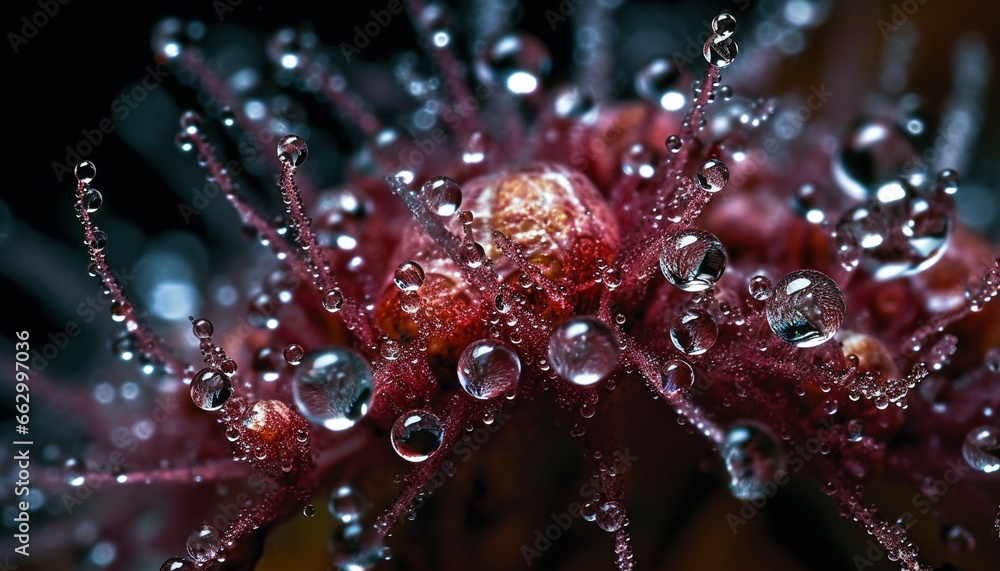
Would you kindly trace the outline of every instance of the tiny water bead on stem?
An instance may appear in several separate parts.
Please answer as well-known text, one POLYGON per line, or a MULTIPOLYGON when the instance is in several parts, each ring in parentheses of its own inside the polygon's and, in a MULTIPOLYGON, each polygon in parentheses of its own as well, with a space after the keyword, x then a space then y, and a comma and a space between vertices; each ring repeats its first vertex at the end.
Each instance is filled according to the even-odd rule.
MULTIPOLYGON (((422 507, 445 481, 475 482, 477 499, 461 517, 501 539, 502 517, 487 496, 505 471, 462 463, 504 449, 531 418, 540 426, 526 431, 547 455, 549 425, 563 428, 584 450, 580 481, 594 476, 580 513, 588 524, 561 530, 582 539, 602 533, 618 569, 633 569, 651 534, 634 531, 641 524, 683 526, 660 485, 644 496, 639 475, 621 478, 629 444, 641 448, 645 467, 666 482, 688 456, 717 472, 723 491, 744 502, 764 502, 789 478, 812 479, 846 518, 858 522, 902 569, 926 570, 905 530, 872 506, 881 481, 908 483, 922 491, 960 457, 971 474, 954 485, 954 497, 975 507, 958 514, 944 503, 934 509, 946 548, 978 554, 992 548, 981 528, 996 519, 999 332, 996 298, 1000 280, 996 248, 973 236, 952 213, 959 175, 902 172, 913 146, 895 123, 910 108, 886 102, 892 116, 852 125, 836 145, 845 116, 816 121, 809 135, 784 133, 770 118, 781 111, 776 101, 747 99, 770 64, 760 39, 771 29, 801 37, 804 3, 790 3, 747 35, 755 43, 738 56, 736 17, 717 14, 702 49, 706 71, 686 90, 694 70, 662 56, 641 67, 634 81, 643 103, 610 100, 610 46, 582 40, 577 49, 595 62, 580 84, 551 89, 547 75, 552 59, 542 41, 502 26, 478 38, 474 66, 457 62, 457 35, 444 7, 412 0, 406 8, 440 76, 428 79, 413 57, 391 70, 416 101, 389 118, 387 98, 373 98, 365 81, 336 69, 316 33, 281 29, 266 47, 280 88, 316 94, 368 140, 351 160, 344 188, 315 186, 309 169, 331 156, 324 130, 277 112, 291 103, 266 102, 217 69, 181 23, 168 19, 154 34, 155 55, 198 86, 226 136, 255 135, 267 124, 270 150, 260 155, 266 186, 278 181, 283 217, 272 218, 209 140, 217 133, 197 112, 183 113, 177 146, 193 153, 251 234, 273 252, 277 270, 234 267, 237 302, 210 298, 190 325, 206 366, 198 370, 180 360, 143 324, 107 265, 109 238, 90 219, 104 203, 92 162, 77 166, 77 210, 95 274, 139 352, 163 370, 163 389, 191 395, 167 429, 185 435, 183 459, 141 473, 145 482, 174 482, 185 469, 221 488, 258 478, 263 486, 223 518, 189 517, 171 540, 175 554, 160 569, 227 569, 266 563, 265 533, 283 526, 312 533, 324 517, 315 508, 325 502, 335 522, 325 559, 336 569, 371 569, 393 554, 411 568, 436 559, 466 569, 482 562, 414 555, 408 519, 443 516, 439 506, 422 507), (273 298, 281 308, 244 321, 238 307, 262 308, 273 298), (683 430, 708 443, 710 454, 688 450, 683 430), (483 83, 470 91, 466 67, 483 83)), ((83 461, 62 467, 62 481, 75 488, 89 481, 83 461)), ((585 38, 612 7, 580 6, 585 38)), ((579 562, 550 551, 545 565, 578 568, 579 562)), ((534 445, 518 449, 517 462, 534 456, 534 445)), ((497 554, 497 567, 521 563, 515 559, 497 554)), ((242 79, 267 76, 252 65, 242 79)), ((130 483, 139 472, 115 474, 130 483)), ((548 470, 527 466, 540 479, 548 470)))

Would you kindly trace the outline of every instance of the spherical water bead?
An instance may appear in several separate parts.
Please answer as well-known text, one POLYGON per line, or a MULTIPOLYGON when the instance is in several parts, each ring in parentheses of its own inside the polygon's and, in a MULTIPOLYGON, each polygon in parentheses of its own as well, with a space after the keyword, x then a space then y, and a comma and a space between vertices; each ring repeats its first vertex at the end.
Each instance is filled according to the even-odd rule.
POLYGON ((748 422, 735 425, 729 428, 720 451, 730 477, 730 490, 736 498, 747 501, 766 497, 766 485, 785 471, 785 462, 781 444, 769 429, 756 423, 748 422))
POLYGON ((332 516, 343 524, 348 525, 360 522, 362 516, 368 508, 368 503, 364 496, 356 489, 352 486, 346 485, 342 485, 331 492, 328 502, 328 510, 332 516))
POLYGON ((519 381, 521 370, 521 364, 517 353, 503 343, 495 340, 484 339, 473 342, 466 347, 459 359, 457 367, 458 378, 463 389, 474 398, 485 400, 495 398, 508 393, 515 389, 519 381))
POLYGON ((337 312, 342 308, 344 300, 343 295, 339 289, 333 289, 326 292, 323 297, 322 302, 323 306, 328 312, 333 313, 337 312))
POLYGON ((66 483, 71 486, 76 487, 82 486, 86 480, 86 471, 83 462, 75 458, 68 458, 63 465, 63 476, 66 483))
POLYGON ((729 169, 722 161, 713 158, 708 160, 702 164, 696 175, 696 180, 700 188, 709 192, 717 192, 723 189, 728 182, 729 178, 729 169))
POLYGON ((405 261, 397 266, 394 273, 394 283, 402 292, 416 292, 420 287, 425 279, 425 275, 422 267, 417 263, 413 261, 405 261))
POLYGON ((188 539, 186 545, 188 554, 195 562, 203 564, 213 560, 218 554, 221 542, 221 536, 216 528, 206 524, 191 534, 188 539))
POLYGON ((987 425, 973 429, 967 435, 963 444, 962 451, 963 457, 968 465, 977 470, 987 473, 997 472, 1000 468, 1000 427, 987 425))
POLYGON ((195 405, 206 411, 217 411, 228 401, 233 392, 233 388, 230 379, 221 371, 217 369, 206 367, 196 373, 192 379, 190 387, 191 398, 195 405))
POLYGON ((83 161, 74 166, 74 174, 78 181, 84 184, 89 184, 96 176, 96 166, 90 161, 83 161))
POLYGON ((304 349, 299 345, 294 343, 287 345, 283 352, 283 356, 286 362, 290 365, 299 365, 305 353, 304 349))
POLYGON ((462 201, 462 194, 459 185, 451 178, 442 176, 427 181, 422 187, 423 196, 430 210, 440 216, 451 216, 457 211, 462 201))
POLYGON ((103 198, 101 193, 97 190, 93 188, 88 188, 84 191, 83 200, 83 206, 88 213, 95 213, 103 204, 103 198))
POLYGON ((392 446, 399 456, 405 460, 412 462, 422 462, 439 449, 443 441, 444 429, 442 422, 434 413, 426 410, 414 410, 399 417, 392 427, 390 437, 392 446))
POLYGON ((553 96, 553 109, 558 117, 569 119, 580 119, 595 109, 595 102, 592 94, 588 89, 573 85, 560 87, 553 96))
POLYGON ((748 290, 751 296, 758 301, 765 301, 770 295, 772 284, 770 279, 762 275, 758 275, 751 278, 748 285, 748 290))
POLYGON ((916 147, 908 135, 891 121, 882 119, 866 119, 853 124, 845 134, 833 158, 833 173, 836 183, 851 197, 860 200, 870 198, 874 193, 877 186, 890 181, 902 173, 909 164, 918 159, 919 155, 916 147))
POLYGON ((717 34, 710 37, 705 43, 703 49, 703 55, 706 61, 715 66, 721 68, 727 67, 734 61, 738 54, 738 44, 730 37, 723 37, 717 34))
POLYGON ((172 557, 164 562, 159 569, 159 571, 194 571, 196 568, 194 563, 190 559, 179 557, 172 557))
POLYGON ((689 389, 694 383, 695 376, 692 366, 685 361, 677 359, 668 360, 661 369, 661 385, 657 388, 663 397, 667 398, 681 391, 689 389))
POLYGON ((636 176, 647 179, 652 177, 655 172, 656 158, 651 149, 643 143, 637 142, 632 145, 623 153, 621 170, 625 175, 636 176))
POLYGON ((551 59, 547 48, 543 42, 531 35, 521 32, 514 32, 502 36, 491 43, 476 60, 476 74, 485 83, 504 86, 511 93, 517 95, 526 95, 536 92, 539 88, 543 77, 548 74, 551 64, 551 59))
POLYGON ((192 329, 195 336, 199 339, 208 339, 214 334, 214 326, 209 320, 203 319, 199 319, 192 322, 192 329))
POLYGON ((671 135, 666 138, 665 142, 665 146, 668 151, 675 154, 681 150, 683 143, 681 139, 676 135, 671 135))
POLYGON ((675 318, 669 332, 671 341, 677 349, 688 355, 699 355, 704 353, 714 346, 718 336, 718 325, 714 318, 706 312, 696 309, 691 309, 675 318))
POLYGON ((864 425, 862 421, 855 419, 851 419, 846 426, 846 433, 847 439, 851 442, 860 442, 863 438, 864 425))
POLYGON ((548 344, 548 353, 549 361, 554 371, 563 378, 575 384, 584 386, 596 383, 607 377, 618 365, 619 347, 611 329, 595 316, 577 316, 563 322, 555 327, 548 344))
POLYGON ((961 183, 961 178, 958 172, 952 169, 944 169, 937 174, 937 181, 944 193, 950 195, 956 193, 961 183))
POLYGON ((837 238, 841 253, 850 264, 857 262, 878 281, 886 280, 918 273, 930 267, 944 255, 950 232, 950 216, 947 208, 938 202, 926 198, 906 182, 899 180, 880 186, 873 199, 844 213, 837 225, 837 238))
POLYGON ((641 98, 669 110, 676 110, 682 108, 685 102, 685 97, 677 88, 679 79, 681 75, 681 70, 671 59, 663 57, 657 57, 645 64, 637 73, 635 77, 635 90, 641 98))
POLYGON ((345 430, 352 427, 367 414, 373 397, 372 371, 367 361, 354 351, 344 347, 333 347, 310 352, 296 369, 292 382, 293 394, 297 410, 310 422, 334 431, 345 430))
POLYGON ((728 38, 734 34, 736 30, 737 24, 735 17, 731 14, 727 12, 722 12, 714 18, 711 24, 712 29, 715 35, 722 39, 728 38))
POLYGON ((603 530, 607 532, 614 532, 621 528, 625 520, 625 511, 621 504, 615 501, 606 501, 597 506, 597 510, 595 516, 595 520, 598 526, 603 530))
POLYGON ((715 285, 724 273, 727 261, 727 255, 721 243, 715 235, 703 230, 691 228, 674 234, 666 238, 659 260, 661 270, 668 282, 682 290, 690 292, 703 291, 715 285))
POLYGON ((782 278, 776 285, 767 301, 766 316, 771 329, 780 338, 787 343, 803 348, 814 347, 827 341, 839 330, 846 312, 845 297, 836 282, 821 272, 810 270, 799 270, 790 273, 782 278))
POLYGON ((227 105, 222 108, 219 118, 225 127, 231 127, 235 125, 236 121, 236 114, 231 106, 227 105))
POLYGON ((277 148, 277 154, 278 158, 282 163, 286 163, 293 167, 301 166, 306 160, 308 153, 308 148, 305 140, 296 135, 287 135, 279 141, 277 148))
POLYGON ((86 244, 93 250, 98 251, 102 251, 106 248, 108 240, 106 233, 103 230, 97 229, 93 231, 93 237, 86 244))

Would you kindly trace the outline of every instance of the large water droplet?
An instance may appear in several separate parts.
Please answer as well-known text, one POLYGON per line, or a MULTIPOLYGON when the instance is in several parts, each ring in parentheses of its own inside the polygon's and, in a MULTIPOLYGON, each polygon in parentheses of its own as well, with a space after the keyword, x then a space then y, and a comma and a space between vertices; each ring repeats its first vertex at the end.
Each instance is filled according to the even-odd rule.
POLYGON ((332 347, 311 352, 305 356, 296 370, 292 383, 295 404, 300 413, 310 422, 334 431, 347 430, 367 414, 373 395, 372 371, 366 360, 355 352, 345 347, 332 347))
POLYGON ((717 192, 724 188, 729 179, 729 171, 727 166, 722 161, 713 158, 706 161, 702 164, 696 175, 696 181, 701 188, 709 192, 717 192))
POLYGON ((756 275, 749 280, 748 286, 748 290, 752 297, 753 297, 759 301, 764 301, 769 297, 772 285, 771 281, 768 277, 761 275, 756 275))
POLYGON ((621 528, 625 520, 625 511, 620 503, 612 500, 604 502, 597 506, 597 510, 595 516, 595 520, 598 526, 603 530, 607 532, 614 532, 621 528))
POLYGON ((476 67, 477 74, 484 83, 501 84, 512 94, 521 95, 534 93, 540 86, 542 78, 547 74, 551 65, 551 59, 546 45, 533 36, 518 31, 503 36, 491 43, 477 60, 476 67))
POLYGON ((694 371, 690 364, 685 361, 677 359, 673 359, 666 362, 661 370, 661 384, 657 389, 666 399, 677 393, 688 389, 694 384, 694 371))
POLYGON ((966 437, 962 449, 963 457, 968 465, 977 470, 987 473, 997 472, 1000 468, 1000 427, 986 425, 976 428, 970 431, 966 437))
POLYGON ((691 309, 675 318, 669 332, 671 341, 677 349, 688 355, 699 355, 704 353, 714 345, 718 336, 718 324, 712 316, 700 309, 691 309))
POLYGON ((639 96, 643 99, 658 105, 665 109, 675 111, 685 105, 685 96, 677 88, 678 81, 681 75, 681 71, 673 61, 664 57, 657 57, 645 64, 637 73, 635 77, 635 88, 639 96))
POLYGON ((178 557, 172 557, 164 562, 159 569, 159 571, 194 571, 196 568, 192 561, 186 558, 178 557))
POLYGON ((727 12, 722 12, 714 18, 711 24, 712 29, 716 36, 721 39, 725 39, 728 38, 734 34, 736 30, 737 24, 735 17, 731 14, 727 12))
POLYGON ((212 560, 217 556, 221 541, 221 537, 217 529, 209 525, 204 525, 189 536, 186 545, 187 551, 190 557, 195 561, 199 563, 206 563, 212 560))
POLYGON ((517 387, 520 375, 521 366, 519 357, 511 348, 499 341, 486 339, 472 342, 463 352, 459 359, 457 369, 459 381, 463 389, 472 396, 478 399, 492 399, 508 393, 517 387))
POLYGON ((305 161, 308 155, 308 148, 305 140, 297 135, 287 135, 279 141, 277 148, 277 154, 278 158, 282 163, 286 163, 293 167, 301 166, 305 161))
POLYGON ((228 401, 233 392, 233 388, 230 379, 220 370, 207 367, 197 372, 192 379, 190 386, 191 398, 195 405, 206 411, 217 411, 228 401))
POLYGON ((721 277, 726 267, 727 255, 721 243, 716 236, 703 230, 691 228, 681 231, 666 238, 660 257, 660 268, 668 282, 682 290, 691 292, 702 291, 714 286, 721 277))
POLYGON ((766 317, 773 332, 784 341, 798 347, 814 347, 827 341, 839 330, 846 312, 846 303, 842 292, 837 284, 825 274, 812 270, 799 270, 790 273, 782 278, 774 288, 766 306, 766 317))
POLYGON ((360 522, 362 516, 368 508, 368 503, 366 499, 355 487, 348 485, 342 485, 331 492, 328 502, 328 510, 333 517, 342 523, 347 525, 360 522))
POLYGON ((917 273, 928 268, 941 258, 945 251, 950 230, 949 209, 937 200, 929 199, 903 179, 882 185, 876 192, 876 197, 864 204, 847 211, 837 224, 837 237, 841 254, 850 266, 856 261, 877 280, 885 280, 917 273))
POLYGON ((402 292, 413 292, 417 291, 426 277, 422 268, 418 263, 411 261, 405 261, 397 266, 394 273, 394 283, 402 292))
POLYGON ((393 425, 390 436, 392 446, 400 457, 411 462, 422 462, 439 449, 442 443, 444 432, 443 424, 435 414, 426 410, 414 410, 399 417, 393 425))
POLYGON ((730 477, 730 489, 735 497, 742 500, 751 500, 767 497, 767 484, 785 471, 785 462, 781 445, 777 438, 764 426, 753 423, 742 423, 730 427, 720 451, 730 477))
POLYGON ((705 43, 703 49, 703 55, 706 61, 720 68, 726 67, 734 61, 738 54, 738 44, 730 37, 725 37, 717 34, 710 37, 705 43))
POLYGON ((422 193, 429 209, 433 212, 440 216, 451 216, 457 211, 462 201, 462 195, 460 187, 455 181, 448 177, 437 177, 426 182, 422 187, 422 193))
POLYGON ((94 213, 102 206, 103 202, 102 194, 97 190, 93 188, 88 188, 84 191, 83 198, 83 205, 88 213, 94 213))
POLYGON ((877 186, 895 178, 918 159, 918 153, 914 144, 904 131, 890 121, 881 119, 866 119, 853 124, 845 134, 837 151, 833 158, 833 170, 834 178, 838 185, 852 197, 859 200, 869 198, 875 191, 877 186))
POLYGON ((619 356, 619 348, 612 331, 600 319, 590 316, 578 316, 565 321, 556 327, 549 340, 548 351, 549 362, 556 373, 565 379, 579 385, 590 385, 601 381, 617 367, 619 356))

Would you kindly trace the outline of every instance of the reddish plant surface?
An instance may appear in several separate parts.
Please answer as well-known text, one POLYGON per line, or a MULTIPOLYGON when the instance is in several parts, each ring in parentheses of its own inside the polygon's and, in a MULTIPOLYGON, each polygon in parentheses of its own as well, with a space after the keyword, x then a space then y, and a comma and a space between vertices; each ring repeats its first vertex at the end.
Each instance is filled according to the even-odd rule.
MULTIPOLYGON (((583 69, 573 85, 542 87, 549 56, 543 43, 528 35, 484 35, 484 54, 463 65, 448 14, 412 1, 407 7, 434 74, 404 60, 391 70, 417 100, 386 116, 401 97, 382 95, 387 69, 342 73, 305 28, 279 30, 267 43, 278 86, 313 94, 364 140, 336 189, 316 182, 337 142, 302 120, 295 104, 283 99, 260 117, 256 94, 222 71, 233 32, 209 30, 206 39, 178 20, 165 20, 152 35, 156 60, 205 96, 206 112, 181 114, 177 145, 197 157, 212 187, 179 208, 182 218, 209 216, 214 230, 225 202, 250 236, 264 245, 213 272, 206 295, 191 303, 193 281, 168 266, 146 300, 154 319, 145 318, 109 254, 116 235, 98 227, 116 189, 95 190, 113 161, 82 161, 75 167, 77 214, 110 317, 126 326, 114 349, 145 370, 142 381, 117 368, 81 387, 35 373, 31 390, 86 434, 50 454, 53 467, 37 477, 48 504, 36 517, 47 569, 84 564, 124 570, 163 563, 165 569, 408 568, 631 568, 648 560, 661 566, 933 569, 950 560, 961 569, 989 569, 1000 554, 1000 474, 997 470, 1000 394, 1000 264, 997 247, 962 224, 953 203, 969 153, 922 151, 914 135, 926 127, 895 83, 874 93, 865 104, 843 102, 850 89, 821 82, 799 99, 769 100, 753 81, 776 67, 778 47, 749 39, 770 25, 802 38, 810 18, 770 14, 746 31, 725 14, 694 34, 706 53, 662 58, 639 71, 637 101, 610 97, 611 47, 598 41, 576 45, 583 69), (283 213, 276 219, 247 186, 254 174, 279 185, 283 213), (803 525, 826 537, 797 548, 803 525), (239 133, 233 162, 222 123, 239 133), (863 529, 852 535, 836 513, 863 529)), ((984 45, 970 39, 957 50, 956 91, 940 123, 943 132, 982 105, 970 66, 985 74, 984 45)), ((614 10, 594 4, 572 16, 599 28, 614 10)), ((903 32, 886 42, 889 71, 908 40, 903 32)))

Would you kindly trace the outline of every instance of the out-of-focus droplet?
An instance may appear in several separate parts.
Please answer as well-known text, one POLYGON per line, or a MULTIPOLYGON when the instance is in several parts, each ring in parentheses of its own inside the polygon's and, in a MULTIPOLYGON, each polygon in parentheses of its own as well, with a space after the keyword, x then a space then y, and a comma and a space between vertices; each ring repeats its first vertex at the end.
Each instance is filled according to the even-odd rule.
POLYGON ((1000 427, 987 425, 973 429, 967 435, 963 444, 962 451, 963 457, 968 465, 976 470, 987 473, 993 473, 1000 470, 1000 427))
POLYGON ((773 482, 785 469, 785 461, 780 441, 764 426, 751 422, 730 426, 720 451, 730 477, 730 490, 736 498, 748 501, 768 496, 767 484, 777 487, 773 482))
POLYGON ((311 352, 303 358, 292 381, 293 395, 297 409, 310 422, 334 431, 345 430, 352 427, 367 414, 374 394, 372 371, 367 361, 354 351, 345 347, 332 347, 311 352))

